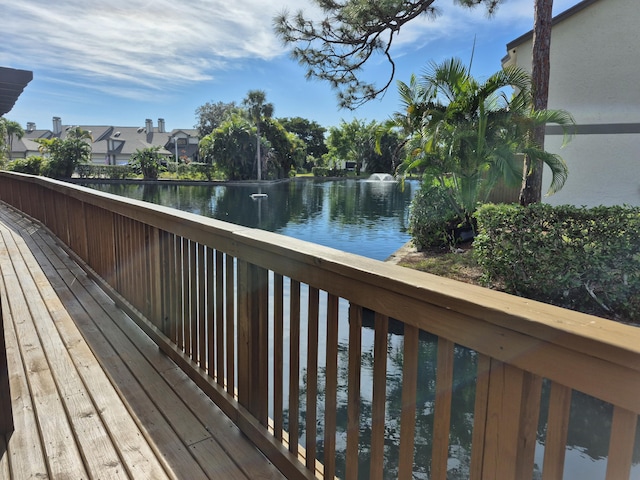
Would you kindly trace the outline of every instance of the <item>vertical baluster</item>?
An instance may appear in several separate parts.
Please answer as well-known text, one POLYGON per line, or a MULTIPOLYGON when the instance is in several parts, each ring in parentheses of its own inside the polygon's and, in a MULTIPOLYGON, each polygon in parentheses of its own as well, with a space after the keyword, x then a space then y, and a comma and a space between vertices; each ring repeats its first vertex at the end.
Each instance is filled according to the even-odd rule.
POLYGON ((235 291, 236 287, 235 280, 234 257, 227 254, 226 259, 226 300, 225 304, 226 310, 226 368, 227 390, 232 396, 236 397, 235 388, 236 383, 235 376, 236 369, 235 364, 235 291))
POLYGON ((300 330, 300 283, 292 279, 290 289, 290 352, 289 393, 289 450, 296 455, 298 454, 299 422, 299 392, 300 330))
POLYGON ((211 247, 206 247, 206 267, 205 271, 206 275, 206 304, 207 360, 207 373, 211 378, 215 378, 215 357, 217 349, 216 340, 219 344, 220 340, 216 335, 217 329, 217 324, 221 322, 217 315, 216 308, 217 283, 218 267, 216 260, 217 253, 211 247))
POLYGON ((150 318, 152 322, 158 329, 162 329, 163 325, 162 314, 162 288, 161 284, 162 278, 161 268, 162 268, 161 262, 162 260, 160 242, 160 233, 158 229, 153 227, 149 227, 149 249, 147 254, 150 269, 149 278, 151 306, 150 313, 150 318))
POLYGON ((562 480, 563 476, 569 417, 571 402, 571 388, 552 381, 549 403, 549 409, 547 421, 547 432, 545 442, 545 450, 543 468, 543 480, 562 480))
POLYGON ((207 304, 207 286, 205 264, 205 248, 203 244, 197 244, 197 264, 198 300, 198 313, 197 317, 198 331, 198 353, 197 360, 201 369, 205 370, 207 367, 207 312, 206 308, 207 304))
POLYGON ((388 330, 389 321, 388 317, 376 312, 375 319, 374 356, 373 379, 372 418, 371 457, 370 478, 376 480, 382 480, 383 476, 384 456, 384 445, 385 423, 387 360, 388 330))
POLYGON ((521 415, 519 445, 519 453, 516 468, 516 477, 519 480, 532 480, 533 476, 535 460, 535 452, 541 400, 542 385, 543 381, 542 377, 535 375, 531 373, 525 372, 524 376, 523 393, 523 411, 521 415))
POLYGON ((238 401, 264 426, 268 426, 268 286, 268 271, 242 260, 238 260, 238 401))
MULTIPOLYGON (((215 354, 216 366, 215 375, 218 384, 224 387, 225 383, 224 352, 224 344, 225 340, 224 333, 224 309, 225 305, 224 286, 224 253, 216 249, 215 254, 215 327, 216 335, 215 354)), ((210 355, 210 373, 213 377, 213 367, 214 355, 210 355)))
POLYGON ((273 368, 274 388, 273 409, 274 435, 277 440, 282 441, 283 420, 283 375, 284 361, 283 354, 284 344, 283 339, 284 335, 283 324, 283 299, 284 295, 283 282, 283 276, 279 274, 274 273, 274 353, 273 368))
POLYGON ((414 453, 414 445, 416 410, 418 347, 419 331, 416 327, 405 324, 404 329, 404 346, 403 357, 402 404, 401 415, 399 461, 398 478, 401 480, 407 480, 412 479, 413 475, 414 453))
POLYGON ((451 405, 453 385, 453 363, 454 343, 441 337, 438 338, 437 357, 436 392, 435 405, 431 471, 433 480, 446 480, 447 476, 447 468, 449 445, 449 436, 451 412, 451 405))
POLYGON ((134 273, 135 267, 133 263, 135 256, 135 242, 133 226, 133 221, 123 217, 123 228, 125 247, 122 252, 125 259, 126 271, 125 290, 124 294, 126 298, 130 299, 131 303, 135 306, 134 284, 135 282, 134 273))
POLYGON ((308 303, 307 356, 307 384, 306 427, 306 439, 305 443, 306 451, 306 466, 310 471, 315 471, 317 427, 316 423, 317 415, 318 347, 319 309, 319 290, 313 287, 309 287, 308 303))
POLYGON ((346 479, 353 479, 358 478, 360 410, 361 375, 362 333, 362 307, 351 304, 349 310, 349 349, 348 372, 348 394, 347 417, 347 436, 346 459, 346 479))
POLYGON ((636 431, 638 420, 638 415, 620 407, 614 407, 607 465, 606 480, 625 480, 630 478, 630 474, 633 457, 633 453, 635 442, 636 431))
POLYGON ((337 367, 338 353, 338 322, 339 300, 337 296, 333 295, 329 295, 327 301, 326 357, 325 413, 324 418, 325 423, 324 444, 324 478, 333 479, 335 476, 336 463, 335 458, 337 415, 337 389, 338 371, 337 367))
POLYGON ((191 349, 190 347, 189 312, 190 303, 189 290, 189 281, 190 277, 189 268, 189 243, 187 239, 183 237, 180 237, 181 247, 181 258, 180 271, 182 279, 181 280, 181 320, 178 332, 179 347, 188 355, 191 349))
POLYGON ((175 234, 171 234, 171 249, 170 270, 171 274, 170 279, 172 284, 171 304, 171 312, 172 316, 170 326, 170 335, 173 342, 180 348, 179 333, 182 315, 182 299, 181 280, 182 276, 181 269, 181 243, 179 238, 175 234))
POLYGON ((133 246, 132 291, 133 291, 134 305, 140 312, 144 312, 144 307, 145 299, 143 293, 143 285, 145 280, 143 279, 144 265, 143 259, 145 246, 143 226, 138 221, 132 220, 131 222, 133 246))
POLYGON ((172 257, 172 252, 171 245, 172 235, 161 229, 159 236, 161 259, 160 266, 161 270, 162 288, 161 292, 162 310, 161 317, 162 315, 161 330, 163 334, 171 338, 170 333, 171 329, 170 324, 173 318, 171 304, 173 296, 172 287, 172 280, 173 278, 171 269, 172 257))
POLYGON ((190 318, 189 316, 190 322, 191 346, 190 357, 194 362, 198 362, 198 305, 198 255, 196 242, 190 240, 189 245, 189 264, 190 276, 189 280, 190 318))
POLYGON ((482 476, 483 479, 515 478, 517 460, 519 453, 520 422, 523 405, 523 393, 524 371, 494 359, 492 359, 489 371, 489 390, 487 404, 487 418, 485 430, 482 476))
POLYGON ((251 294, 249 282, 249 265, 246 261, 237 259, 237 286, 238 308, 237 342, 238 350, 238 400, 241 405, 249 410, 250 394, 250 338, 251 334, 249 317, 251 316, 249 298, 251 294))
POLYGON ((481 480, 483 467, 484 455, 484 442, 486 433, 487 412, 489 389, 491 358, 482 354, 478 354, 478 359, 474 411, 474 421, 472 438, 471 453, 470 480, 481 480))

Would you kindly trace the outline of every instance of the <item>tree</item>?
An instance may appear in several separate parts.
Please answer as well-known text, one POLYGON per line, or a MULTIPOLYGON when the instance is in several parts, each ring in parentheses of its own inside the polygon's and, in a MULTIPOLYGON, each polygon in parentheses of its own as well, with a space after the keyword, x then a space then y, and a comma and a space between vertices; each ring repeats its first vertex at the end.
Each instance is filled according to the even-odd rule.
MULTIPOLYGON (((377 2, 366 0, 314 0, 325 14, 324 19, 316 22, 307 19, 301 11, 292 16, 285 12, 274 19, 276 32, 285 44, 294 46, 291 56, 307 68, 307 77, 325 80, 337 91, 340 107, 353 109, 385 92, 391 84, 395 73, 395 65, 391 52, 392 43, 404 25, 419 17, 436 17, 435 0, 392 0, 377 2), (388 61, 390 74, 381 88, 358 77, 367 62, 381 54, 388 61)), ((491 14, 502 0, 454 0, 459 4, 471 7, 483 3, 491 14)))
POLYGON ((90 143, 93 139, 90 132, 79 127, 75 127, 68 132, 64 140, 56 137, 49 139, 37 139, 36 142, 40 144, 40 150, 43 154, 48 155, 48 161, 43 170, 45 175, 56 178, 70 178, 77 166, 81 163, 86 163, 90 161, 92 148, 90 143))
POLYGON ((253 158, 256 158, 255 152, 254 131, 245 117, 236 114, 224 122, 210 134, 200 140, 200 156, 208 163, 215 164, 225 175, 230 180, 241 180, 250 179, 254 170, 253 158))
POLYGON ((401 140, 392 132, 383 133, 384 140, 377 142, 382 125, 374 120, 368 123, 362 120, 354 119, 350 123, 342 120, 339 126, 330 128, 327 142, 328 152, 327 156, 334 165, 341 161, 353 162, 356 166, 356 173, 360 174, 361 170, 366 167, 367 171, 386 172, 390 173, 393 171, 394 153, 401 140))
MULTIPOLYGON (((545 110, 548 105, 549 82, 550 74, 550 49, 553 0, 534 0, 534 19, 532 57, 533 104, 535 110, 545 110)), ((543 168, 542 162, 525 155, 522 185, 519 201, 523 206, 541 201, 543 168)), ((540 149, 544 149, 545 133, 544 126, 539 126, 533 133, 533 142, 538 145, 540 149)))
POLYGON ((306 147, 306 154, 317 160, 321 158, 328 151, 325 141, 325 137, 326 129, 316 122, 300 117, 295 117, 291 118, 280 118, 278 120, 288 132, 293 133, 305 143, 306 147))
POLYGON ((200 138, 202 138, 210 133, 228 119, 233 112, 237 111, 238 107, 235 102, 226 103, 221 101, 214 103, 208 102, 196 109, 196 114, 198 121, 196 128, 198 129, 200 138))
POLYGON ((130 164, 132 168, 142 174, 145 180, 157 180, 159 173, 163 168, 162 163, 163 156, 159 152, 160 146, 155 146, 153 147, 148 147, 141 150, 137 149, 135 153, 131 157, 130 164))
POLYGON ((297 135, 287 131, 283 125, 276 119, 267 118, 263 122, 263 145, 268 146, 266 170, 266 174, 267 178, 286 178, 291 170, 295 171, 298 166, 302 166, 306 159, 306 151, 304 141, 300 139, 297 135))
POLYGON ((243 101, 243 104, 247 110, 248 119, 256 126, 256 152, 257 174, 257 180, 261 180, 262 162, 260 145, 261 141, 260 130, 260 124, 264 118, 269 118, 273 115, 274 107, 272 103, 266 103, 266 93, 261 90, 252 90, 247 93, 247 95, 243 101))
POLYGON ((22 139, 25 133, 24 130, 19 123, 14 121, 6 120, 5 125, 6 131, 8 159, 11 160, 12 158, 13 142, 14 137, 17 137, 18 140, 22 139))
POLYGON ((486 198, 498 179, 503 178, 507 184, 517 183, 521 178, 521 167, 516 159, 519 153, 549 165, 553 175, 549 195, 561 189, 568 175, 567 167, 561 157, 544 151, 534 140, 532 133, 538 127, 552 122, 565 127, 573 124, 573 119, 567 112, 556 110, 537 110, 533 108, 531 92, 531 79, 527 72, 517 67, 508 67, 494 74, 482 83, 475 80, 459 59, 451 59, 439 64, 432 64, 419 83, 414 77, 408 85, 400 83, 406 115, 396 114, 395 118, 403 128, 409 126, 415 130, 406 146, 407 156, 402 169, 408 171, 419 167, 425 170, 427 178, 435 179, 440 186, 448 192, 451 204, 463 222, 472 226, 471 218, 479 202, 486 198), (516 87, 516 92, 508 99, 503 89, 510 86, 516 87))

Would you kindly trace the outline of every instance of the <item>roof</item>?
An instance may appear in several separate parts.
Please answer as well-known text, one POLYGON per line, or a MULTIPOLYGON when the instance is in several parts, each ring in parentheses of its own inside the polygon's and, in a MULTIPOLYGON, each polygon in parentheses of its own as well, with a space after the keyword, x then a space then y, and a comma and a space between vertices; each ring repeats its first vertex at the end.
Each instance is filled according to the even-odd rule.
MULTIPOLYGON (((563 21, 588 7, 600 0, 583 0, 572 7, 559 14, 552 19, 552 26, 563 21)), ((508 51, 518 46, 527 41, 531 40, 533 36, 533 30, 530 31, 517 38, 509 43, 508 43, 506 47, 508 51)))
MULTIPOLYGON (((59 117, 53 117, 53 129, 36 129, 33 123, 29 124, 22 139, 14 139, 12 150, 15 158, 37 152, 39 145, 35 140, 43 138, 57 138, 65 139, 69 131, 77 127, 90 132, 92 139, 92 158, 101 159, 113 154, 119 157, 133 155, 136 151, 151 147, 158 147, 161 155, 171 156, 175 155, 175 137, 185 135, 198 139, 198 129, 175 129, 170 132, 164 131, 164 120, 159 118, 158 125, 154 127, 151 121, 147 119, 146 126, 82 125, 63 125, 59 117)), ((194 158, 198 152, 198 145, 190 143, 186 147, 180 148, 178 154, 194 158)))
POLYGON ((25 70, 21 70, 4 67, 0 67, 0 116, 4 115, 10 111, 28 83, 33 79, 33 72, 25 70))

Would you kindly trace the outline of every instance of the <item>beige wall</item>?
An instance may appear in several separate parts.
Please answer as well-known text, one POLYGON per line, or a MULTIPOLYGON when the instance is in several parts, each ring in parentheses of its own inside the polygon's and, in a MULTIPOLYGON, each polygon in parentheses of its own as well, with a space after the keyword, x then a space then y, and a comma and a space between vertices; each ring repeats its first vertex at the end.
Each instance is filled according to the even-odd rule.
MULTIPOLYGON (((549 203, 583 205, 589 206, 621 204, 640 205, 640 134, 630 133, 611 134, 617 130, 613 124, 637 124, 640 128, 640 43, 638 35, 640 20, 640 5, 637 0, 598 0, 553 27, 551 47, 551 74, 549 98, 549 108, 565 109, 573 115, 578 125, 602 125, 606 134, 575 135, 570 144, 561 150, 562 137, 548 134, 546 141, 547 150, 560 154, 568 164, 570 171, 568 182, 562 191, 546 199, 549 203)), ((509 52, 511 61, 528 70, 531 70, 531 41, 528 40, 509 52)), ((544 182, 547 187, 551 177, 546 171, 544 182)))

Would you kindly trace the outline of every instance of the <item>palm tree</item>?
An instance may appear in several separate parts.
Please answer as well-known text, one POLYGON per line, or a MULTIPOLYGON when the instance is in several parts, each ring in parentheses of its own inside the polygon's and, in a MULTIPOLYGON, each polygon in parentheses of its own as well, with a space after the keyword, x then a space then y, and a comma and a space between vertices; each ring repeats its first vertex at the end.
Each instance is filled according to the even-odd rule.
POLYGON ((48 162, 44 171, 45 175, 57 178, 67 178, 71 177, 76 167, 81 163, 85 163, 90 161, 92 148, 90 143, 93 139, 91 133, 79 127, 75 127, 69 131, 65 139, 63 140, 57 137, 49 139, 36 139, 35 141, 40 144, 39 151, 48 156, 48 162))
POLYGON ((266 93, 261 90, 252 90, 247 93, 247 97, 243 100, 243 104, 247 109, 249 119, 256 125, 256 151, 257 173, 257 179, 261 180, 261 174, 260 123, 263 118, 269 118, 273 115, 274 107, 272 103, 266 103, 266 93))
POLYGON ((67 152, 71 154, 72 159, 74 166, 83 163, 90 161, 92 148, 91 145, 93 138, 90 131, 84 130, 80 127, 75 127, 69 131, 65 140, 68 146, 67 152))
POLYGON ((554 110, 537 111, 532 108, 531 95, 531 80, 528 73, 517 67, 509 67, 494 74, 482 83, 473 78, 461 61, 454 58, 439 64, 432 64, 418 82, 414 77, 408 85, 401 83, 399 88, 406 113, 395 114, 395 121, 402 129, 409 130, 411 134, 405 147, 406 157, 400 169, 405 172, 421 167, 429 179, 434 179, 449 192, 451 203, 463 221, 471 225, 471 217, 479 201, 484 201, 497 181, 502 177, 507 184, 516 184, 522 180, 522 163, 519 155, 526 154, 547 164, 552 171, 553 179, 548 193, 552 194, 562 188, 568 173, 566 165, 560 157, 544 151, 533 142, 533 131, 537 126, 552 122, 564 126, 573 124, 573 119, 567 112, 554 110), (509 87, 515 88, 515 92, 509 99, 504 90, 509 87))
POLYGON ((202 138, 200 142, 200 154, 209 163, 215 163, 220 170, 225 173, 228 180, 243 180, 251 178, 252 166, 251 159, 254 155, 252 138, 253 134, 251 126, 245 118, 238 115, 233 115, 227 120, 222 122, 218 128, 214 129, 212 133, 202 138))
POLYGON ((10 161, 12 158, 13 141, 14 135, 18 140, 22 139, 25 133, 24 130, 19 123, 14 121, 6 120, 5 125, 7 139, 7 143, 8 157, 10 161))

